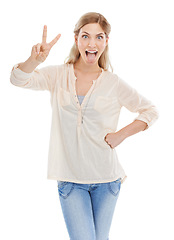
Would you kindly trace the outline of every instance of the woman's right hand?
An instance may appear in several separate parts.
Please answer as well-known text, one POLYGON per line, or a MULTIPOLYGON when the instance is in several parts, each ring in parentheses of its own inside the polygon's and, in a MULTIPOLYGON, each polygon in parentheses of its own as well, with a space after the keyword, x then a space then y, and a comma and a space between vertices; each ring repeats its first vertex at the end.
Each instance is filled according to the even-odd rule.
POLYGON ((61 35, 62 34, 59 34, 49 43, 46 42, 47 36, 47 27, 45 24, 44 26, 42 39, 42 43, 39 43, 33 46, 32 48, 31 55, 31 59, 37 61, 39 63, 40 63, 44 62, 49 54, 49 53, 51 49, 54 45, 59 39, 61 35))

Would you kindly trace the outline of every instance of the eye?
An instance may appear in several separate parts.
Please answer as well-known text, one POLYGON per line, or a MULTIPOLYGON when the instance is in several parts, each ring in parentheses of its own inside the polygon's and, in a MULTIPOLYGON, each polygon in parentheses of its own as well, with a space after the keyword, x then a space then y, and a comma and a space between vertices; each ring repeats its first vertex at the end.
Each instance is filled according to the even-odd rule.
POLYGON ((98 36, 97 38, 99 39, 103 39, 103 36, 98 36))
POLYGON ((82 35, 82 38, 86 38, 85 39, 89 37, 86 35, 82 35))

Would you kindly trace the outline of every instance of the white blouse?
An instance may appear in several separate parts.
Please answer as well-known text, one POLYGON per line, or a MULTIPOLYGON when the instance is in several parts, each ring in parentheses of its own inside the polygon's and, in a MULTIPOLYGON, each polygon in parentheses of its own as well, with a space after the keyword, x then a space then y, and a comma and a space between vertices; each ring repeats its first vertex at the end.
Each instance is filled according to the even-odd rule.
POLYGON ((101 75, 95 80, 81 103, 77 96, 75 86, 76 78, 74 72, 73 64, 64 64, 44 67, 40 69, 36 69, 31 73, 24 72, 18 68, 18 64, 16 64, 11 71, 10 82, 16 86, 36 90, 46 90, 50 91, 52 111, 52 119, 48 159, 48 171, 47 175, 48 179, 52 179, 60 181, 67 181, 86 184, 109 182, 121 178, 122 182, 126 179, 126 175, 117 157, 116 148, 111 148, 104 139, 107 133, 116 132, 120 111, 123 106, 132 112, 137 112, 138 116, 135 119, 141 120, 147 123, 147 128, 153 124, 158 117, 158 112, 156 108, 151 102, 141 95, 133 88, 115 74, 102 69, 101 75))

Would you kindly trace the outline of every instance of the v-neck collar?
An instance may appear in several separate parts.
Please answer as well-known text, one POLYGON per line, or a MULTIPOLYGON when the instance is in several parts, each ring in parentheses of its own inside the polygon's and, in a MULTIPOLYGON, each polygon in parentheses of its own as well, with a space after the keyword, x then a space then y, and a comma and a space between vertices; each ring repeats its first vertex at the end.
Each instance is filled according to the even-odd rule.
MULTIPOLYGON (((70 66, 71 72, 73 76, 74 80, 77 80, 77 76, 76 78, 74 70, 74 65, 73 64, 69 64, 72 66, 70 66)), ((93 83, 100 79, 103 75, 105 71, 103 70, 105 69, 101 68, 102 72, 100 74, 97 79, 91 81, 93 81, 93 83)))
POLYGON ((78 108, 82 109, 88 98, 88 96, 89 98, 91 94, 94 89, 99 83, 101 79, 105 73, 105 72, 102 68, 102 71, 98 78, 94 80, 93 81, 92 85, 84 97, 84 98, 81 105, 79 103, 77 96, 76 87, 76 83, 77 77, 76 77, 74 72, 74 68, 73 64, 71 64, 69 65, 70 71, 70 76, 72 76, 71 80, 73 85, 72 87, 73 87, 74 98, 76 101, 78 105, 78 108))

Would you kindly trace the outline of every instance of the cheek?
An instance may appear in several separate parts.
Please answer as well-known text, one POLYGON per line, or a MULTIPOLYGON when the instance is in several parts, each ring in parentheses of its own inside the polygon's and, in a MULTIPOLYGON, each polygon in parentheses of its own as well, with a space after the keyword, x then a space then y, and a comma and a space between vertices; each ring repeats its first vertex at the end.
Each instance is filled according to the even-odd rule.
POLYGON ((105 42, 101 42, 103 43, 100 43, 100 48, 103 52, 106 46, 106 43, 105 42))
POLYGON ((100 57, 104 51, 105 50, 105 46, 103 45, 101 46, 100 46, 98 54, 98 57, 100 57))
POLYGON ((106 46, 106 45, 105 41, 104 43, 101 44, 103 45, 101 45, 103 49, 104 50, 106 46))
POLYGON ((82 41, 78 41, 78 46, 79 50, 83 50, 85 48, 86 44, 82 41))

